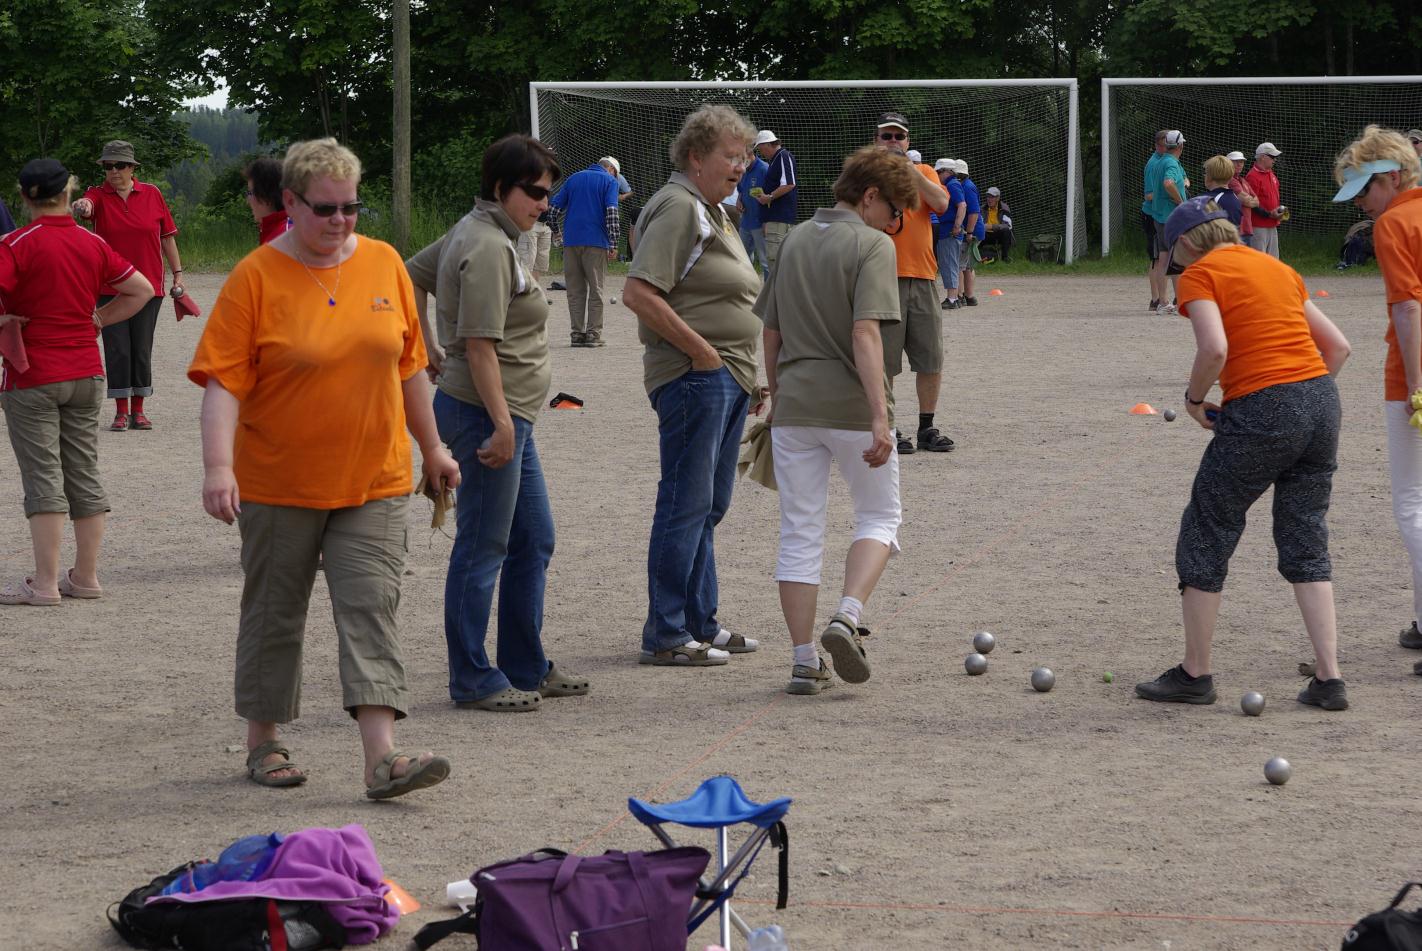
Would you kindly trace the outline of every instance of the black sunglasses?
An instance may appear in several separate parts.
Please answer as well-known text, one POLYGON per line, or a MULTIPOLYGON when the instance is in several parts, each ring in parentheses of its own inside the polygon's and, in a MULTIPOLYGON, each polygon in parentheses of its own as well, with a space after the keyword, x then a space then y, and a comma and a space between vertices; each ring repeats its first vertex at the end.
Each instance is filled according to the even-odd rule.
POLYGON ((548 197, 551 193, 551 189, 529 182, 518 182, 515 186, 525 192, 528 196, 536 201, 542 200, 548 197))
POLYGON ((1379 173, 1375 173, 1370 176, 1367 182, 1354 198, 1359 199, 1366 197, 1372 185, 1376 180, 1379 173))
POLYGON ((902 218, 903 214, 903 210, 898 208, 896 205, 887 199, 885 201, 891 211, 892 219, 896 221, 902 218))
POLYGON ((123 162, 102 162, 101 167, 104 171, 117 170, 123 170, 133 167, 133 163, 123 162))
POLYGON ((359 200, 346 203, 325 203, 313 204, 302 195, 296 194, 297 198, 311 209, 316 216, 326 218, 334 216, 339 211, 344 217, 356 217, 365 204, 359 200))
POLYGON ((886 141, 904 141, 908 139, 908 134, 904 132, 890 132, 887 131, 879 133, 879 139, 886 141))

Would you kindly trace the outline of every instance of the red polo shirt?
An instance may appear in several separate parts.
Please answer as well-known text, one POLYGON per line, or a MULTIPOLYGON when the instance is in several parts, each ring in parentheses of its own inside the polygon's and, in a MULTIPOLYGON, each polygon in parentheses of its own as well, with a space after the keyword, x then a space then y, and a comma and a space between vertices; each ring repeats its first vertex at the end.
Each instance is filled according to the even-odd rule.
MULTIPOLYGON (((177 228, 160 190, 154 186, 134 180, 132 189, 126 201, 108 184, 89 188, 84 195, 94 206, 92 218, 96 232, 108 242, 118 254, 130 261, 153 285, 155 296, 164 296, 164 271, 160 239, 177 233, 177 228)), ((108 286, 102 289, 103 294, 110 295, 116 293, 108 286)))
POLYGON ((92 318, 96 299, 104 288, 129 277, 136 270, 101 238, 81 227, 69 216, 45 216, 0 238, 0 311, 30 318, 20 329, 30 367, 23 375, 5 361, 4 390, 24 389, 44 384, 104 375, 97 339, 98 333, 92 318))
POLYGON ((1273 170, 1265 171, 1255 164, 1244 179, 1259 200, 1259 207, 1250 211, 1253 228, 1277 228, 1279 224, 1278 219, 1262 214, 1264 210, 1273 211, 1281 204, 1279 180, 1273 170))
POLYGON ((264 245, 269 243, 290 229, 291 225, 289 217, 283 209, 263 216, 259 223, 259 244, 264 245))

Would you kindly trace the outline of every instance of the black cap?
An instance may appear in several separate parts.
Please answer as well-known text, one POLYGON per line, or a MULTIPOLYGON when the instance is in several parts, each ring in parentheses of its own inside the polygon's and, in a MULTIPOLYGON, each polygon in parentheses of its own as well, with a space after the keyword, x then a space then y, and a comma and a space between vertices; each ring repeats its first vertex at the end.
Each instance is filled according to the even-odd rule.
POLYGON ((25 197, 33 201, 42 201, 59 194, 66 189, 70 179, 70 173, 58 160, 46 158, 32 160, 26 163, 20 172, 19 181, 21 190, 25 197))
POLYGON ((901 113, 889 111, 884 113, 879 117, 878 126, 880 129, 891 126, 900 128, 908 133, 909 129, 906 118, 901 113))

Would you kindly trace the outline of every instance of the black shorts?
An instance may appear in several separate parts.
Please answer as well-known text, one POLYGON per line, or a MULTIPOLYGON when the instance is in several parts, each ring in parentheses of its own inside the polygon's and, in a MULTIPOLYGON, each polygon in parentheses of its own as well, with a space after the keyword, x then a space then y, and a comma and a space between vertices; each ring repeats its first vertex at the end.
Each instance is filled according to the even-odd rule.
POLYGON ((1143 211, 1140 214, 1140 222, 1146 238, 1146 253, 1149 260, 1153 265, 1158 256, 1156 237, 1156 223, 1153 217, 1143 211))

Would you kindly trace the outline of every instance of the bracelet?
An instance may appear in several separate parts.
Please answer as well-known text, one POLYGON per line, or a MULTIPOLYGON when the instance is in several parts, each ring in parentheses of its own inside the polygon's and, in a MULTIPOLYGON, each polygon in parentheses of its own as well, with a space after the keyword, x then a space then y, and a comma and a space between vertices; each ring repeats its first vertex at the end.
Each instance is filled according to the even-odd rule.
POLYGON ((1188 385, 1186 392, 1185 390, 1184 399, 1188 404, 1197 406, 1201 405, 1205 402, 1204 399, 1198 400, 1190 399, 1188 391, 1188 385))

